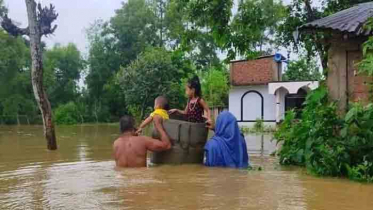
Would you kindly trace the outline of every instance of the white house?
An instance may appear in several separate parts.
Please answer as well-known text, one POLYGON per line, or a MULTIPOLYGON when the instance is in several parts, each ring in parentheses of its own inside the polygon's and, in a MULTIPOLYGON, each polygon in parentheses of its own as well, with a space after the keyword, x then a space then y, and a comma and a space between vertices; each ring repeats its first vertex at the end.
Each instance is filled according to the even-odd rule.
POLYGON ((282 82, 282 67, 281 60, 284 59, 281 55, 281 59, 276 58, 277 62, 275 60, 275 55, 271 55, 252 60, 246 60, 232 61, 230 65, 230 76, 231 88, 229 96, 229 111, 234 114, 241 126, 252 126, 259 118, 267 125, 275 125, 283 119, 285 111, 295 108, 301 108, 306 96, 307 92, 318 87, 318 81, 282 82))

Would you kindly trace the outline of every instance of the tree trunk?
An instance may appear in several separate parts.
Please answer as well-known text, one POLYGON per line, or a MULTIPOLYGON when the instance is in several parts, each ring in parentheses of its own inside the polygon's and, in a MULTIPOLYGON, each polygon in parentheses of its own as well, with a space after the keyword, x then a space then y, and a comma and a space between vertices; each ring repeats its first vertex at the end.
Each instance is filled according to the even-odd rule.
POLYGON ((31 56, 32 60, 32 67, 31 72, 32 84, 35 98, 38 104, 40 110, 42 114, 44 130, 44 134, 47 141, 47 146, 49 150, 57 150, 57 145, 54 125, 52 119, 52 115, 51 106, 46 93, 43 86, 43 63, 42 59, 41 36, 42 36, 41 31, 40 23, 37 21, 36 4, 34 0, 25 0, 26 4, 29 24, 31 56))
POLYGON ((97 98, 95 101, 95 105, 94 112, 96 120, 96 124, 98 124, 98 116, 97 111, 98 113, 97 102, 97 98))
POLYGON ((310 0, 304 0, 305 6, 305 8, 307 12, 307 16, 308 22, 314 21, 316 18, 314 11, 311 4, 310 0))
POLYGON ((143 120, 145 115, 146 103, 148 99, 148 95, 146 95, 141 107, 141 117, 140 115, 141 120, 143 120))
POLYGON ((16 116, 17 120, 17 124, 19 127, 20 124, 19 115, 18 112, 16 116))
POLYGON ((141 108, 141 111, 140 116, 141 114, 140 119, 143 120, 144 119, 145 111, 145 105, 143 104, 141 108))
POLYGON ((81 123, 84 124, 84 120, 83 115, 80 115, 81 119, 81 123))
POLYGON ((160 3, 160 19, 161 23, 160 30, 160 47, 163 47, 163 14, 164 16, 163 12, 164 14, 163 8, 164 4, 163 6, 163 0, 161 0, 160 3))
MULTIPOLYGON (((314 34, 313 37, 315 42, 316 48, 319 54, 320 60, 324 71, 327 69, 328 65, 328 59, 326 53, 327 55, 328 48, 324 49, 322 44, 322 40, 318 39, 316 34, 314 34)), ((305 9, 307 12, 307 22, 311 22, 315 20, 316 20, 316 16, 315 12, 312 7, 311 2, 310 0, 304 0, 305 8, 305 9)))

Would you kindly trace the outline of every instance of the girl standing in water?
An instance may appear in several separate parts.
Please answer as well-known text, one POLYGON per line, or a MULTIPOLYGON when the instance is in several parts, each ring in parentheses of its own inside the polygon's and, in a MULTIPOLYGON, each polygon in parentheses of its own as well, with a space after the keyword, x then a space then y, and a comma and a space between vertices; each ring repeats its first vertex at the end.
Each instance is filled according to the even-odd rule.
POLYGON ((194 76, 192 79, 188 80, 186 87, 186 94, 188 98, 188 102, 186 107, 185 110, 172 109, 170 110, 170 114, 172 114, 176 112, 180 114, 186 115, 186 117, 189 122, 198 123, 204 123, 211 124, 211 117, 210 110, 206 102, 203 100, 202 95, 201 85, 198 76, 194 76), (205 111, 207 115, 207 120, 203 117, 204 113, 205 111))

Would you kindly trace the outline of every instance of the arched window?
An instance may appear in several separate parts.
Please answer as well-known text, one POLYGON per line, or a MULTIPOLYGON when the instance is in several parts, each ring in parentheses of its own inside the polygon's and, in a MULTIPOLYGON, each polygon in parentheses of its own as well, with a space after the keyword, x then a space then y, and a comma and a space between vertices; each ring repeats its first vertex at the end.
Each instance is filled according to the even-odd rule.
POLYGON ((264 99, 263 95, 259 92, 255 90, 250 90, 243 94, 241 98, 241 117, 240 121, 243 122, 254 122, 258 119, 264 119, 264 99))

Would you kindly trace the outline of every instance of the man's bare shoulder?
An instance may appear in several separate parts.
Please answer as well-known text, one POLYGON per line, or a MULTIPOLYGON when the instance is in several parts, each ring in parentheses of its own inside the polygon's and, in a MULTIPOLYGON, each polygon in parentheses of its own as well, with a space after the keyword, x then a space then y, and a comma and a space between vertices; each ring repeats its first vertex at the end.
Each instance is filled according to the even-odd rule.
POLYGON ((156 142, 160 142, 159 140, 146 136, 138 136, 134 137, 131 141, 135 142, 134 143, 138 142, 138 143, 142 144, 147 147, 150 144, 152 144, 156 142))
POLYGON ((114 149, 115 147, 119 147, 129 141, 130 139, 129 137, 125 137, 121 136, 122 137, 118 137, 114 142, 113 145, 114 149))
POLYGON ((114 146, 119 145, 125 142, 129 141, 140 142, 144 142, 153 140, 155 140, 147 136, 132 136, 130 137, 120 137, 114 141, 114 146))
POLYGON ((145 142, 151 140, 155 140, 153 138, 146 136, 134 136, 133 139, 137 141, 144 141, 145 142))
POLYGON ((114 145, 119 144, 124 141, 126 140, 126 139, 122 137, 118 137, 114 142, 114 145))

